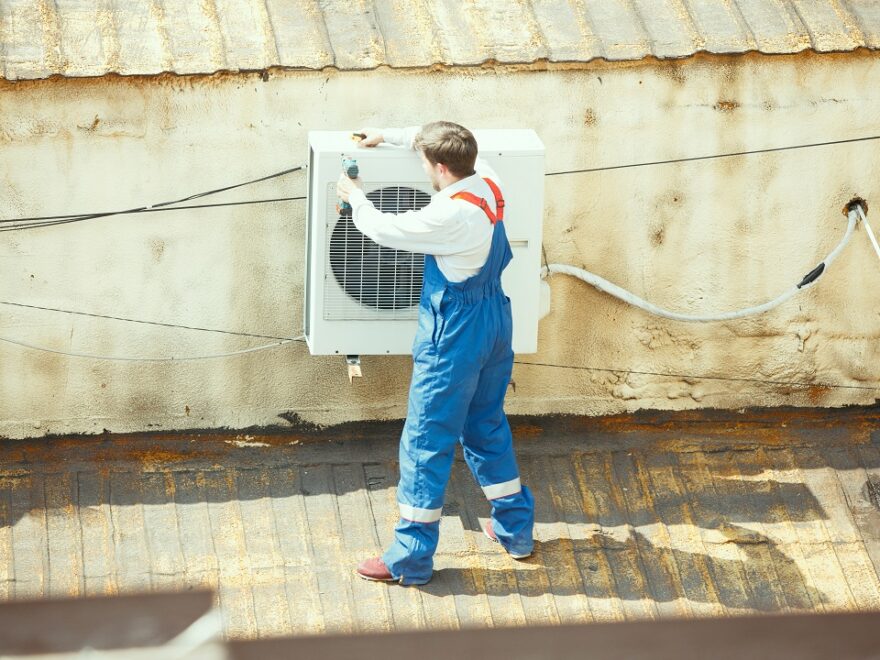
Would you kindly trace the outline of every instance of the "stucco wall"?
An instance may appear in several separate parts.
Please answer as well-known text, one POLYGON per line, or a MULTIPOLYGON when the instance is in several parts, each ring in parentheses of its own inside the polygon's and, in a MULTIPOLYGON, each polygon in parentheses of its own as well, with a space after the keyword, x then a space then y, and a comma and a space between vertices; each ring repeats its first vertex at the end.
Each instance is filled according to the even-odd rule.
MULTIPOLYGON (((255 75, 51 80, 3 85, 0 90, 1 218, 117 209, 157 202, 259 176, 304 162, 307 130, 410 124, 444 117, 472 127, 531 127, 546 144, 548 172, 846 138, 879 133, 878 57, 858 53, 846 55, 697 57, 683 61, 553 67, 351 72, 273 72, 266 81, 255 75)), ((856 194, 872 202, 880 185, 876 141, 846 145, 546 179, 545 243, 548 260, 583 266, 664 307, 693 312, 727 310, 765 301, 795 283, 835 245, 845 229, 844 204, 856 194)), ((268 335, 296 336, 301 332, 305 203, 289 203, 122 216, 39 230, 0 234, 0 300, 268 335)), ((103 362, 50 355, 0 343, 0 436, 281 424, 286 412, 317 423, 404 416, 410 365, 407 357, 366 357, 363 378, 349 385, 341 358, 312 358, 303 344, 221 360, 164 364, 103 362)), ((818 286, 764 317, 695 326, 656 319, 564 276, 552 277, 553 309, 540 325, 540 353, 517 358, 541 363, 653 372, 873 386, 880 380, 880 266, 862 229, 818 286)), ((646 408, 739 407, 757 405, 826 406, 873 402, 880 390, 813 388, 516 365, 508 412, 604 414, 646 408)), ((0 336, 71 351, 116 355, 180 355, 233 351, 268 341, 0 306, 0 336)), ((305 175, 298 173, 225 194, 213 202, 305 194, 305 175)))

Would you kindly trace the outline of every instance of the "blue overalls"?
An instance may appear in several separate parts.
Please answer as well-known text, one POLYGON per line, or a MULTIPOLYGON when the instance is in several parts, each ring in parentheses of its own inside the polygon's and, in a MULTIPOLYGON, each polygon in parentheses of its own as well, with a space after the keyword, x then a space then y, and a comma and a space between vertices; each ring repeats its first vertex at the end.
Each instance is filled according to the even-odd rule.
POLYGON ((512 324, 510 302, 502 290, 500 278, 512 255, 502 220, 504 203, 496 184, 486 179, 496 198, 497 220, 486 202, 467 192, 451 196, 482 206, 494 228, 488 260, 477 274, 457 284, 446 280, 432 255, 426 255, 418 327, 413 348, 414 363, 407 417, 400 444, 400 480, 397 493, 400 515, 393 543, 382 558, 394 578, 405 584, 425 584, 432 575, 434 554, 439 540, 439 522, 456 446, 461 441, 464 457, 490 503, 494 531, 500 543, 511 553, 526 555, 532 551, 533 499, 529 490, 521 485, 509 426, 502 406, 512 371, 513 353, 511 346, 512 324))

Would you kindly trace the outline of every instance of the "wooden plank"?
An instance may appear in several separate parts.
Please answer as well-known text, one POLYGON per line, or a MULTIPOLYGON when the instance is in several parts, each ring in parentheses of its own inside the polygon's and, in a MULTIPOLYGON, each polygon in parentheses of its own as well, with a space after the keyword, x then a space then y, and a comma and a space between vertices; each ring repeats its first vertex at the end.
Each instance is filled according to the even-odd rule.
MULTIPOLYGON (((553 600, 554 608, 560 623, 578 623, 602 620, 622 620, 623 613, 610 565, 601 544, 595 540, 597 525, 587 526, 588 520, 587 505, 569 460, 556 458, 528 457, 521 460, 532 484, 535 501, 536 544, 553 600)), ((531 624, 540 624, 540 616, 534 616, 531 624)), ((549 621, 555 622, 551 609, 549 621)))
POLYGON ((677 475, 679 466, 675 459, 665 452, 644 452, 637 462, 645 473, 645 487, 653 493, 652 504, 659 517, 666 526, 673 557, 679 569, 683 588, 689 601, 693 614, 700 616, 724 616, 728 612, 719 593, 718 579, 714 572, 715 565, 705 545, 685 488, 677 475))
MULTIPOLYGON (((860 510, 859 522, 866 545, 876 572, 880 575, 880 451, 876 444, 859 446, 855 452, 861 465, 865 470, 866 480, 860 491, 861 498, 868 504, 860 510)), ((880 437, 880 433, 874 432, 876 436, 880 437)))
MULTIPOLYGON (((788 556, 783 550, 791 534, 785 532, 784 522, 780 526, 779 513, 780 507, 778 498, 761 454, 754 452, 735 452, 728 455, 729 459, 715 465, 716 473, 735 483, 745 507, 746 517, 751 521, 748 527, 757 531, 757 538, 747 538, 748 543, 754 543, 753 551, 758 555, 764 568, 765 580, 769 580, 769 588, 780 590, 786 608, 791 611, 812 611, 816 604, 810 594, 805 575, 801 572, 796 559, 788 556), (781 527, 783 531, 781 535, 773 532, 781 527), (742 480, 747 475, 750 479, 742 480)), ((747 530, 743 536, 748 537, 747 530)))
POLYGON ((812 587, 816 589, 825 609, 853 609, 855 604, 839 561, 823 523, 825 515, 821 502, 817 501, 805 483, 805 478, 791 451, 785 448, 767 453, 784 484, 780 484, 780 493, 783 499, 787 516, 794 517, 793 522, 808 570, 812 587))
POLYGON ((482 491, 464 464, 460 464, 453 471, 448 490, 454 492, 460 505, 458 511, 465 533, 465 540, 471 559, 468 563, 476 589, 484 595, 489 618, 494 626, 507 626, 522 625, 526 618, 516 588, 514 560, 510 559, 502 549, 484 535, 483 530, 489 518, 489 505, 482 491))
MULTIPOLYGON (((560 497, 554 499, 556 508, 562 512, 563 518, 567 523, 572 540, 584 542, 584 546, 591 549, 588 553, 577 553, 576 557, 589 601, 589 606, 596 621, 619 621, 628 618, 627 611, 632 605, 624 603, 618 588, 610 549, 606 548, 608 540, 602 527, 600 504, 597 500, 595 488, 595 479, 584 470, 581 454, 577 453, 569 459, 563 458, 559 459, 572 474, 576 485, 576 493, 567 493, 565 489, 559 491, 560 497), (575 523, 582 517, 585 525, 581 528, 575 523), (564 501, 572 502, 572 509, 567 510, 564 501)), ((563 474, 565 470, 560 467, 555 471, 556 475, 563 474)), ((566 481, 563 477, 556 486, 564 486, 566 481)))
MULTIPOLYGON (((344 571, 350 576, 359 561, 382 554, 370 506, 363 467, 360 463, 332 466, 332 480, 335 487, 336 502, 342 533, 344 571)), ((388 590, 362 579, 353 578, 350 585, 353 601, 353 616, 354 630, 360 632, 380 632, 393 630, 393 625, 388 590)), ((439 608, 437 619, 443 621, 445 613, 439 608)))
MULTIPOLYGON (((858 571, 847 570, 847 580, 860 609, 876 609, 878 594, 878 571, 880 571, 880 506, 871 500, 873 488, 869 482, 870 476, 864 466, 860 448, 843 446, 841 447, 822 447, 822 454, 833 470, 840 486, 863 546, 864 557, 858 559, 858 571), (864 559, 870 562, 871 571, 867 570, 864 559)), ((877 450, 872 447, 866 447, 866 457, 877 450)), ((880 460, 880 454, 874 457, 880 460)))
POLYGON ((77 511, 79 520, 82 558, 83 564, 83 595, 88 596, 107 596, 116 594, 118 590, 115 578, 116 569, 114 531, 110 507, 110 489, 109 471, 84 471, 77 473, 78 501, 77 511))
POLYGON ((671 542, 665 527, 652 508, 650 491, 644 488, 636 464, 635 451, 619 451, 611 454, 612 490, 625 517, 634 535, 642 566, 660 616, 680 617, 692 615, 682 584, 677 565, 672 555, 671 542))
POLYGON ((720 502, 726 500, 733 505, 726 511, 728 519, 722 523, 721 532, 728 541, 736 546, 745 557, 742 565, 755 608, 762 612, 779 612, 788 610, 788 603, 783 587, 784 582, 776 569, 770 547, 776 548, 773 541, 766 533, 761 523, 762 513, 752 496, 751 483, 743 480, 743 473, 753 473, 763 468, 754 462, 749 462, 747 456, 742 456, 743 466, 738 465, 736 452, 697 452, 695 457, 713 479, 714 488, 720 502))
POLYGON ((228 576, 220 575, 216 595, 217 601, 222 614, 223 628, 223 637, 228 638, 251 640, 258 638, 254 609, 254 595, 251 583, 238 580, 233 580, 228 576))
POLYGON ((853 598, 856 609, 867 611, 876 611, 880 606, 880 583, 876 572, 863 542, 859 541, 848 543, 835 543, 834 548, 846 580, 846 585, 853 598))
POLYGON ((793 463, 798 466, 804 478, 804 483, 820 505, 825 517, 820 520, 825 533, 832 543, 842 542, 846 543, 860 541, 861 537, 857 529, 852 513, 848 507, 846 497, 832 467, 828 465, 827 461, 817 450, 807 447, 790 448, 793 463))
MULTIPOLYGON (((397 481, 395 466, 389 463, 365 465, 365 474, 368 485, 373 484, 370 488, 369 495, 380 545, 383 550, 389 548, 393 538, 395 525, 399 517, 399 511, 396 499, 396 490, 392 487, 397 481)), ((421 628, 427 625, 418 587, 405 587, 392 583, 374 583, 374 587, 387 590, 395 630, 407 630, 421 628)), ((349 570, 354 570, 353 565, 349 570)))
POLYGON ((243 530, 251 574, 257 637, 267 637, 291 634, 291 624, 283 559, 279 546, 269 494, 267 468, 260 467, 253 469, 237 469, 236 474, 236 492, 243 524, 243 530))
MULTIPOLYGON (((803 487, 787 481, 791 476, 776 468, 776 454, 781 448, 766 449, 759 446, 754 451, 756 463, 761 466, 764 479, 751 483, 752 491, 766 500, 767 504, 764 514, 764 527, 768 535, 775 540, 780 554, 780 561, 776 562, 777 570, 781 572, 781 577, 791 588, 787 593, 791 606, 803 610, 810 609, 820 612, 824 611, 823 595, 816 589, 795 523, 787 508, 786 501, 793 498, 799 501, 809 500, 809 494, 804 492, 803 487), (796 586, 799 580, 803 585, 803 590, 799 596, 796 586)), ((803 509, 794 517, 799 518, 803 516, 803 509)))
MULTIPOLYGON (((443 513, 440 523, 440 541, 435 559, 435 575, 432 581, 440 579, 452 595, 456 616, 460 627, 481 627, 491 625, 491 616, 479 566, 477 536, 470 528, 473 524, 465 499, 457 489, 458 471, 454 469, 446 494, 443 513)), ((385 464, 372 466, 364 465, 373 506, 373 511, 380 537, 385 533, 388 537, 382 544, 383 549, 387 548, 393 538, 393 527, 399 518, 394 481, 397 477, 396 470, 385 464)))
MULTIPOLYGON (((880 493, 874 489, 869 470, 864 466, 872 464, 875 459, 880 459, 880 453, 872 446, 858 447, 838 446, 836 447, 823 447, 821 451, 824 458, 833 469, 842 491, 848 509, 861 539, 866 542, 870 540, 880 540, 880 493)), ((880 479, 876 479, 879 486, 880 479)))
POLYGON ((444 505, 444 514, 440 522, 440 542, 434 558, 435 562, 432 580, 426 585, 422 585, 418 589, 420 595, 422 608, 426 618, 426 627, 430 629, 451 630, 460 628, 461 624, 456 606, 456 593, 449 578, 454 568, 450 566, 450 559, 454 562, 454 557, 457 553, 449 543, 451 539, 447 533, 449 520, 453 523, 461 521, 446 514, 447 509, 444 505))
POLYGON ((46 474, 44 484, 46 527, 46 537, 49 569, 47 594, 52 597, 73 597, 82 595, 84 590, 83 579, 82 541, 77 513, 78 501, 77 476, 76 472, 46 474))
POLYGON ((520 459, 519 464, 521 482, 530 488, 535 499, 534 555, 527 561, 519 564, 515 574, 526 625, 533 625, 538 622, 556 624, 561 623, 559 601, 564 599, 563 610, 580 620, 590 611, 585 598, 581 593, 582 587, 579 575, 575 574, 569 581, 570 589, 566 590, 562 581, 553 582, 547 567, 553 564, 551 557, 559 554, 565 544, 564 539, 554 535, 551 529, 551 504, 544 495, 545 483, 541 469, 547 464, 529 459, 520 459))
POLYGON ((510 558, 501 547, 487 538, 483 532, 484 527, 489 519, 490 506, 482 490, 465 465, 461 462, 453 472, 450 487, 456 490, 462 504, 460 515, 464 515, 464 527, 469 530, 477 549, 475 556, 474 569, 480 575, 477 581, 482 583, 487 598, 493 626, 518 626, 525 625, 525 615, 517 588, 517 579, 515 574, 518 562, 510 558))
POLYGON ((251 586, 256 622, 256 638, 267 638, 290 635, 291 625, 289 616, 288 597, 284 580, 279 578, 276 570, 255 569, 251 586))
POLYGON ((181 586, 188 588, 210 588, 216 591, 219 583, 219 568, 211 531, 211 524, 204 484, 204 476, 200 473, 189 471, 174 471, 170 473, 172 494, 179 543, 183 561, 183 574, 181 578, 181 586))
POLYGON ((8 600, 14 595, 15 579, 15 573, 12 529, 15 522, 12 517, 11 500, 12 478, 5 475, 0 475, 0 601, 8 600))
POLYGON ((396 498, 396 488, 398 480, 398 472, 395 464, 389 463, 369 462, 363 464, 366 486, 370 495, 370 503, 375 525, 379 548, 383 551, 389 547, 394 538, 394 527, 399 519, 399 511, 396 498), (383 499, 379 500, 374 499, 376 495, 381 495, 383 499))
MULTIPOLYGON (((341 532, 335 501, 335 487, 332 480, 332 468, 328 465, 308 465, 301 468, 301 481, 310 536, 315 559, 315 568, 327 632, 345 633, 354 632, 354 607, 351 580, 356 578, 354 561, 346 561, 342 547, 341 532)), ((383 588, 382 584, 373 584, 377 588, 383 588)))
POLYGON ((604 452, 584 454, 576 458, 578 467, 583 471, 582 478, 584 486, 591 493, 595 507, 596 520, 601 527, 602 542, 609 560, 626 619, 657 618, 658 610, 650 590, 631 526, 627 522, 618 505, 618 499, 613 491, 610 455, 604 452))
POLYGON ((200 471, 197 476, 206 498, 210 531, 219 571, 219 603, 224 616, 224 632, 229 636, 251 639, 257 637, 257 628, 253 594, 251 589, 252 579, 241 517, 236 496, 235 469, 200 471))
POLYGON ((736 546, 726 542, 720 530, 727 519, 728 502, 720 498, 714 487, 713 479, 694 452, 675 454, 678 464, 678 474, 694 515, 694 522, 698 526, 715 581, 718 596, 724 604, 729 614, 742 614, 754 612, 756 602, 743 567, 744 558, 736 546))
POLYGON ((174 483, 173 474, 167 472, 145 472, 140 475, 143 493, 143 512, 146 536, 149 550, 150 568, 154 587, 166 590, 174 589, 181 582, 186 570, 186 566, 181 547, 181 537, 174 502, 174 483))
POLYGON ((109 497, 115 554, 115 580, 120 592, 129 591, 149 591, 151 587, 151 580, 149 552, 145 534, 145 523, 143 515, 141 482, 137 473, 112 471, 109 474, 109 497))
POLYGON ((301 487, 298 467, 283 466, 267 470, 267 484, 270 497, 276 535, 285 570, 285 588, 291 625, 290 634, 318 634, 325 631, 317 578, 314 569, 315 558, 311 548, 310 532, 301 487))
POLYGON ((49 570, 46 537, 45 507, 43 491, 43 476, 35 472, 18 477, 11 477, 10 507, 13 521, 12 540, 12 549, 14 560, 14 571, 16 578, 14 593, 16 599, 42 597, 46 595, 47 579, 49 570))

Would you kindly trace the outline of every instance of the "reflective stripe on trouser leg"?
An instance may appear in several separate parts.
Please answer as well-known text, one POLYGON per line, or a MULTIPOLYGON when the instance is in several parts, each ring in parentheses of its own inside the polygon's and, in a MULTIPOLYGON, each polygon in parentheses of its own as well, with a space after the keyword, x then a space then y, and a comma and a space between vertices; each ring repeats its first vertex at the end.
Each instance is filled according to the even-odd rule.
POLYGON ((487 499, 492 500, 512 495, 521 491, 521 483, 519 477, 516 478, 502 483, 483 486, 481 487, 487 499))
POLYGON ((513 356, 508 343, 502 340, 487 366, 483 369, 469 409, 461 440, 466 461, 492 506, 493 527, 500 542, 510 551, 519 554, 529 554, 533 545, 532 535, 534 522, 533 500, 528 489, 521 485, 513 446, 511 430, 503 410, 503 403, 512 369, 513 356))
POLYGON ((412 522, 423 523, 432 523, 440 520, 443 507, 434 509, 428 509, 413 507, 398 501, 400 513, 400 517, 405 520, 412 522))

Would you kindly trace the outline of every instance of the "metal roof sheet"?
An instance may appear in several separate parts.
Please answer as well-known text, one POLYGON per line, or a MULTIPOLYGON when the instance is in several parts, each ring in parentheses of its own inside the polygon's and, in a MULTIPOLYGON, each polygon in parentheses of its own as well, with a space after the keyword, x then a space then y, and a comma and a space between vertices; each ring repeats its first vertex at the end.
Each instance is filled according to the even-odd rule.
POLYGON ((51 76, 149 75, 167 71, 179 74, 208 74, 220 71, 260 70, 272 67, 318 69, 331 66, 346 70, 368 69, 383 65, 402 68, 485 63, 580 62, 601 58, 611 61, 648 58, 685 58, 701 51, 720 54, 753 51, 770 54, 841 51, 880 47, 880 2, 873 0, 219 0, 110 0, 100 3, 84 0, 0 0, 0 71, 5 79, 36 79, 51 76))

